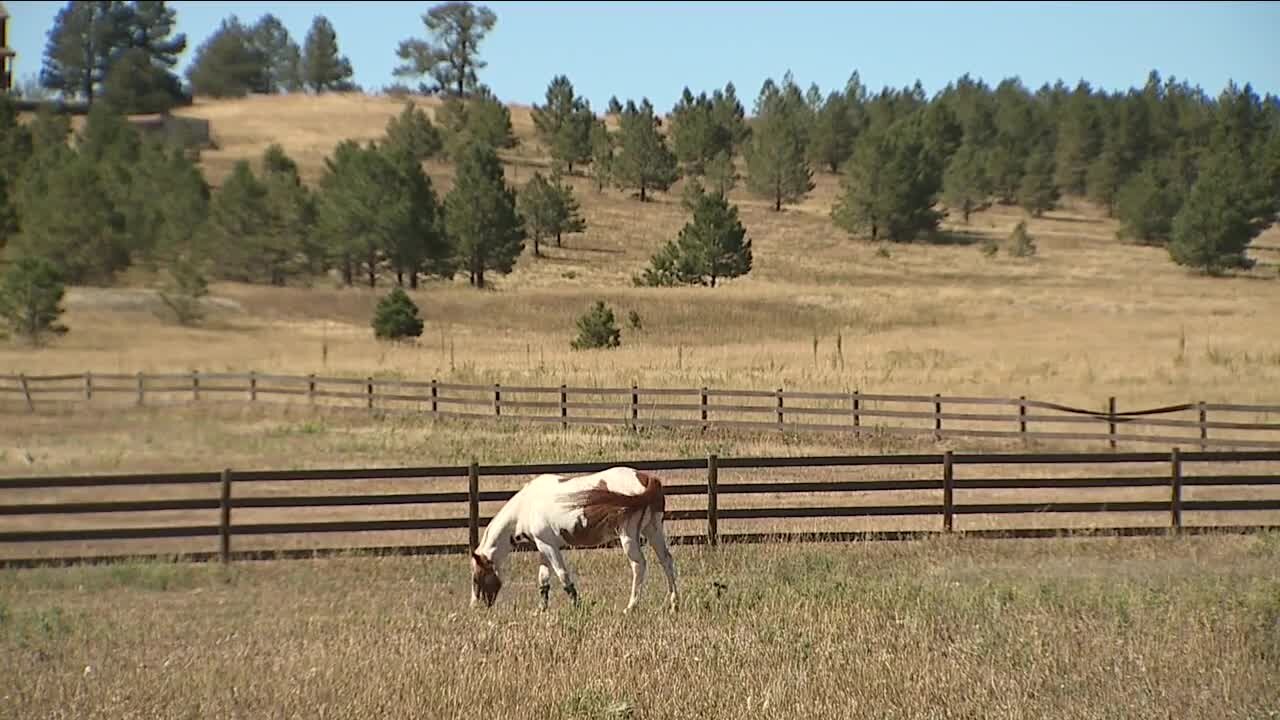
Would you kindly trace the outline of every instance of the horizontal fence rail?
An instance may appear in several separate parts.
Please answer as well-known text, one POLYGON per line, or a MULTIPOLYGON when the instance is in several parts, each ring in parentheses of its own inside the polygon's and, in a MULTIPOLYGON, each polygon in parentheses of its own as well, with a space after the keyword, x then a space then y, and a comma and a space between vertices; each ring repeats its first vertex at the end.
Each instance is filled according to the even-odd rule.
POLYGON ((691 506, 668 507, 667 522, 705 524, 705 531, 672 535, 672 543, 711 545, 768 540, 841 541, 914 538, 949 533, 980 537, 1046 537, 1076 534, 1154 535, 1164 533, 1247 532, 1280 527, 1280 489, 1280 451, 1183 451, 1177 447, 1166 453, 1080 453, 940 454, 763 458, 740 457, 577 463, 233 472, 0 478, 0 567, 24 567, 174 556, 199 561, 330 556, 347 552, 412 555, 462 553, 476 547, 496 508, 482 512, 481 503, 501 503, 516 494, 511 477, 594 472, 621 465, 662 474, 666 496, 702 500, 691 506), (236 538, 329 537, 341 533, 467 531, 469 542, 403 543, 394 545, 302 548, 283 546, 234 549, 236 538), (1139 514, 1158 519, 1155 525, 956 529, 957 518, 973 516, 1139 514), (173 540, 216 542, 216 550, 197 544, 178 552, 146 551, 129 554, 88 555, 51 544, 173 540), (889 527, 879 531, 807 530, 787 523, 846 518, 932 519, 939 526, 926 530, 889 527), (969 492, 1021 490, 1084 493, 1103 488, 1148 492, 1146 499, 1106 499, 1082 495, 1048 499, 965 497, 969 492), (294 514, 314 509, 419 507, 407 517, 320 520, 294 514), (359 492, 362 483, 410 480, 420 486, 466 482, 466 489, 405 492, 359 492), (833 476, 858 470, 872 476, 863 479, 775 480, 777 469, 825 468, 833 476), (1237 489, 1270 492, 1268 497, 1202 498, 1185 496, 1186 488, 1237 489), (103 527, 52 527, 46 518, 92 516, 105 523, 126 513, 130 520, 103 527), (781 521, 784 527, 769 533, 725 531, 724 522, 781 521), (994 467, 1034 466, 1052 470, 1049 476, 991 477, 994 467), (1191 524, 1184 515, 1195 512, 1228 513, 1229 523, 1191 524), (144 521, 137 514, 187 512, 172 525, 144 521), (1263 472, 1223 472, 1223 464, 1263 463, 1263 472), (94 490, 94 499, 61 500, 58 492, 94 490), (725 507, 725 502, 761 496, 763 505, 725 507), (109 493, 137 493, 144 487, 152 496, 112 499, 109 493), (201 493, 201 497, 155 497, 176 490, 201 493), (269 517, 242 518, 242 512, 277 510, 269 517), (679 471, 701 474, 697 482, 680 482, 679 471), (743 471, 754 477, 730 481, 724 473, 743 471), (796 498, 818 503, 799 507, 789 502, 796 498), (854 505, 849 492, 872 501, 854 505), (12 556, 15 549, 48 551, 12 556), (1078 476, 1060 474, 1078 468, 1089 474, 1078 476), (425 512, 443 506, 447 516, 425 512), (922 493, 911 501, 900 493, 922 493), (1209 463, 1208 473, 1191 472, 1209 463), (1122 475, 1118 465, 1138 474, 1122 475), (271 494, 254 493, 261 486, 271 494))
POLYGON ((1189 444, 1199 448, 1280 448, 1280 405, 1194 402, 1137 410, 1120 410, 1114 396, 1101 408, 1089 409, 1024 398, 789 391, 781 388, 772 391, 699 388, 584 387, 531 387, 402 380, 191 371, 187 373, 0 375, 0 402, 16 403, 33 413, 40 402, 121 399, 136 404, 223 400, 306 402, 313 405, 423 414, 435 419, 496 420, 576 426, 614 426, 633 429, 656 428, 898 435, 943 438, 975 438, 1104 442, 1113 450, 1121 443, 1189 444))

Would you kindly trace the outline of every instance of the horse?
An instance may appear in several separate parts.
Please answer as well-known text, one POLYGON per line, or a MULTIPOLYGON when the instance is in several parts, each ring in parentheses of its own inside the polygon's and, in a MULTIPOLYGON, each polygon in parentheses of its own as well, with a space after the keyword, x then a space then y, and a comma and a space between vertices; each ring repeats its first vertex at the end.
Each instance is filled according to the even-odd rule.
POLYGON ((481 601, 492 608, 502 585, 500 570, 516 542, 533 542, 540 555, 538 578, 541 612, 548 607, 553 572, 576 607, 579 602, 576 575, 568 566, 562 553, 567 548, 596 548, 618 537, 632 569, 632 590, 624 614, 636 608, 646 573, 646 560, 640 545, 641 536, 650 543, 668 581, 668 610, 676 612, 678 604, 676 572, 663 527, 665 504, 663 489, 657 477, 626 467, 615 467, 599 472, 576 477, 548 474, 539 475, 524 486, 496 513, 471 555, 471 608, 481 601))

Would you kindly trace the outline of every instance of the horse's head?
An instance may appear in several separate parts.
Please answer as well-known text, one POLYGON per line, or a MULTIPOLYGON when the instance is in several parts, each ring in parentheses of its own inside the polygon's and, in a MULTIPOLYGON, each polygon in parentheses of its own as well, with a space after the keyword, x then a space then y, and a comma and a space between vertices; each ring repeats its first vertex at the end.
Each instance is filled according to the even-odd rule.
POLYGON ((494 563, 490 559, 472 551, 471 558, 472 592, 473 603, 476 598, 483 599, 487 607, 492 607, 501 588, 502 582, 497 573, 494 563))

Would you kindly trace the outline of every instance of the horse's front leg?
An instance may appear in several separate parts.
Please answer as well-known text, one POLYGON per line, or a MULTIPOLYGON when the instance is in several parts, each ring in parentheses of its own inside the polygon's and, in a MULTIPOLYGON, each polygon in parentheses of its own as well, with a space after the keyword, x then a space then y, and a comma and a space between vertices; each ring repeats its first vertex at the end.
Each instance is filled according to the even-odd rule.
POLYGON ((576 606, 580 602, 573 577, 559 549, 542 540, 537 541, 538 548, 563 586, 566 593, 576 606))
POLYGON ((545 611, 548 607, 551 584, 552 571, 545 555, 541 555, 540 563, 538 571, 538 585, 540 597, 540 610, 545 611))

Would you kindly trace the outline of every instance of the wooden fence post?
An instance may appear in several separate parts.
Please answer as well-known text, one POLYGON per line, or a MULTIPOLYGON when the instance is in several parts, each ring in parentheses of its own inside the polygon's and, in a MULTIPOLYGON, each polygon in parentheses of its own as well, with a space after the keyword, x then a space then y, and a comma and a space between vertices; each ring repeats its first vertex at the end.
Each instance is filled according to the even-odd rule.
POLYGON ((138 372, 136 376, 137 405, 141 407, 144 403, 145 384, 144 386, 144 376, 142 372, 138 372))
POLYGON ((854 390, 852 394, 852 414, 853 426, 855 430, 855 437, 861 437, 860 425, 861 405, 860 390, 854 390))
POLYGON ((562 429, 568 429, 568 424, 566 418, 568 417, 567 398, 567 386, 562 384, 560 387, 559 402, 560 415, 562 419, 562 429))
POLYGON ((434 378, 431 382, 431 411, 434 417, 438 417, 438 381, 434 378))
POLYGON ((1022 436, 1023 441, 1026 442, 1027 425, 1026 418, 1027 413, 1026 406, 1026 396, 1024 395, 1019 397, 1019 404, 1018 408, 1019 416, 1019 431, 1022 436))
POLYGON ((944 521, 944 531, 948 533, 953 532, 954 503, 953 499, 954 479, 952 451, 946 450, 943 457, 943 499, 944 521))
POLYGON ((707 478, 707 532, 708 544, 713 547, 718 546, 718 457, 714 454, 709 454, 707 462, 708 473, 707 478))
POLYGON ((634 382, 631 387, 631 403, 630 408, 631 428, 634 432, 638 430, 638 400, 639 402, 638 387, 634 382))
POLYGON ((1200 446, 1201 451, 1207 450, 1207 442, 1208 437, 1207 432, 1207 412, 1204 401, 1197 402, 1198 408, 1199 433, 1201 441, 1200 446))
POLYGON ((27 407, 29 412, 34 412, 34 406, 27 378, 24 373, 19 375, 20 384, 24 395, 27 407))
POLYGON ((314 404, 315 400, 316 382, 316 377, 314 373, 308 375, 308 397, 309 403, 314 404))
POLYGON ((494 389, 493 404, 495 417, 501 417, 501 395, 500 384, 494 383, 494 389))
POLYGON ((199 376, 197 370, 192 370, 192 385, 193 401, 199 401, 200 397, 199 392, 199 376))
POLYGON ((1174 447, 1171 453, 1171 525, 1175 532, 1180 532, 1182 527, 1182 468, 1179 448, 1174 447))
POLYGON ((935 440, 940 441, 942 437, 941 431, 943 426, 941 417, 942 407, 939 394, 935 394, 934 397, 935 440))
POLYGON ((249 371, 249 386, 250 400, 251 402, 256 401, 257 391, 257 380, 255 371, 249 371))
POLYGON ((374 385, 372 377, 366 377, 367 399, 367 408, 371 411, 374 407, 374 385))
POLYGON ((225 564, 230 562, 231 512, 231 489, 232 471, 228 468, 222 471, 221 478, 219 538, 219 552, 221 561, 225 564))
POLYGON ((1110 396, 1108 403, 1109 429, 1109 446, 1112 450, 1116 448, 1116 397, 1110 396))
POLYGON ((469 523, 469 544, 471 551, 475 552, 479 542, 479 482, 478 463, 473 459, 469 467, 468 483, 469 523))
POLYGON ((702 423, 701 429, 704 433, 708 428, 708 390, 706 387, 702 387, 700 393, 700 416, 702 423))
POLYGON ((779 431, 784 431, 784 397, 782 388, 778 388, 776 393, 777 403, 776 417, 779 431))
POLYGON ((91 371, 86 371, 85 376, 85 397, 86 401, 92 400, 93 392, 92 375, 91 371))

